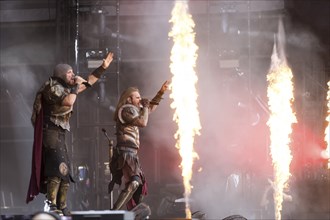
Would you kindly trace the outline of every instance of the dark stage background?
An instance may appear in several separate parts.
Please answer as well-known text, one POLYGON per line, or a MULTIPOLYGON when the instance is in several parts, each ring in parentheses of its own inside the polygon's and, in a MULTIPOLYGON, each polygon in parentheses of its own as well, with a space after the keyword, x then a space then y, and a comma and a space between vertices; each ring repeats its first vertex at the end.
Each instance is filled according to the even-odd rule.
MULTIPOLYGON (((233 214, 240 214, 250 219, 263 219, 271 217, 260 203, 272 173, 271 159, 269 155, 269 134, 266 122, 268 118, 266 77, 279 20, 282 19, 286 34, 286 56, 294 74, 295 96, 294 108, 299 122, 294 127, 292 150, 293 154, 291 186, 293 201, 285 206, 284 216, 299 219, 329 219, 330 208, 329 171, 325 167, 327 161, 319 155, 325 144, 323 139, 325 126, 327 82, 330 78, 330 2, 325 0, 219 1, 191 1, 189 5, 195 23, 196 43, 199 47, 196 71, 199 79, 197 86, 200 117, 202 126, 201 135, 196 138, 196 150, 200 158, 195 163, 193 180, 192 211, 202 211, 208 218, 218 219, 233 214)), ((114 139, 114 123, 111 118, 119 95, 127 86, 138 86, 144 97, 152 98, 165 80, 172 78, 169 68, 172 42, 167 35, 171 28, 169 21, 174 1, 84 0, 20 0, 16 1, 0 0, 0 68, 1 74, 0 113, 0 154, 0 207, 1 214, 30 214, 42 209, 45 195, 39 195, 32 203, 24 204, 31 168, 33 134, 30 118, 34 96, 40 85, 50 76, 55 65, 62 62, 72 65, 76 74, 86 76, 94 69, 107 51, 115 52, 115 59, 105 76, 91 89, 79 95, 71 122, 72 130, 68 146, 72 161, 72 169, 79 180, 70 189, 69 205, 72 210, 108 210, 111 196, 107 192, 107 185, 110 178, 108 167, 108 142, 100 129, 105 128, 110 137, 114 139)), ((151 115, 148 127, 142 129, 140 157, 149 185, 150 192, 144 201, 151 207, 152 217, 158 218, 183 215, 183 205, 174 201, 182 197, 180 158, 175 145, 174 134, 177 128, 172 119, 171 98, 167 93, 156 112, 151 115)), ((119 188, 113 196, 117 196, 119 188)))

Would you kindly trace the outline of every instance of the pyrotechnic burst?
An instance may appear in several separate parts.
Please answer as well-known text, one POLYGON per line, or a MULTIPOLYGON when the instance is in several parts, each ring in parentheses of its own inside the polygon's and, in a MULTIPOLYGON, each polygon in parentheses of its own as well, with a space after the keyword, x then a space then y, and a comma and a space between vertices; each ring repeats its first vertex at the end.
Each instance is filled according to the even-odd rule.
POLYGON ((327 146, 325 152, 326 152, 326 156, 328 159, 327 168, 330 169, 330 81, 326 84, 328 84, 327 101, 328 102, 327 105, 328 110, 327 111, 327 118, 326 116, 327 125, 325 129, 325 139, 327 146))
POLYGON ((191 16, 188 11, 188 5, 187 1, 176 1, 172 12, 172 16, 170 20, 172 24, 172 29, 169 33, 169 37, 172 37, 174 43, 172 48, 170 69, 172 74, 170 99, 172 98, 171 108, 175 109, 173 120, 177 123, 178 127, 175 137, 177 141, 176 146, 178 149, 182 160, 180 165, 182 170, 183 181, 185 190, 184 195, 186 206, 185 210, 187 218, 191 218, 191 214, 189 202, 189 197, 191 193, 191 183, 193 162, 198 156, 194 149, 194 136, 200 134, 199 132, 201 128, 197 103, 197 97, 198 97, 195 86, 198 79, 194 69, 196 65, 198 47, 195 43, 195 34, 193 29, 195 24, 191 16))
MULTIPOLYGON (((290 136, 292 132, 292 124, 296 122, 296 118, 292 108, 292 104, 294 100, 293 90, 294 90, 292 79, 293 75, 286 62, 283 49, 279 58, 277 51, 276 45, 275 43, 273 50, 271 66, 270 70, 267 76, 268 84, 267 95, 270 112, 270 116, 267 123, 270 129, 270 150, 274 171, 274 194, 275 216, 277 220, 281 219, 281 214, 283 198, 283 192, 287 185, 290 175, 290 166, 292 158, 290 147, 290 136)), ((280 48, 284 49, 282 44, 280 48)))

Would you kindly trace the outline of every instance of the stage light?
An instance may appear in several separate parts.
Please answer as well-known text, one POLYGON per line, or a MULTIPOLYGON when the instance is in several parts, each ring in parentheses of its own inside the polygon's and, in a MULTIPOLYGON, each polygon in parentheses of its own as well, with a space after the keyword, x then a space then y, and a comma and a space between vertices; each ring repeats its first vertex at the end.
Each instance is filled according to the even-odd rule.
POLYGON ((79 181, 83 181, 86 180, 88 173, 88 169, 87 165, 80 165, 82 166, 78 166, 78 175, 79 181))
POLYGON ((102 66, 103 59, 108 53, 108 48, 107 48, 103 50, 88 50, 85 52, 85 56, 87 60, 87 67, 90 69, 98 68, 101 64, 102 66))

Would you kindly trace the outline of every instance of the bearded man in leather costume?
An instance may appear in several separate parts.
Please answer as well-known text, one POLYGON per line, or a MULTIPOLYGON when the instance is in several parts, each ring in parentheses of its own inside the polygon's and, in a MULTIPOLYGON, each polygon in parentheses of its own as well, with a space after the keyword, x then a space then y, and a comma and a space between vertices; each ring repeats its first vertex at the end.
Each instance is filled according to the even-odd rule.
POLYGON ((67 206, 67 193, 69 188, 70 182, 73 182, 70 170, 70 163, 67 150, 66 141, 66 136, 70 130, 69 120, 71 116, 74 104, 79 93, 83 92, 86 88, 90 87, 103 75, 113 59, 113 53, 109 52, 103 61, 102 65, 96 69, 88 76, 86 80, 79 76, 75 76, 72 67, 67 64, 58 64, 54 69, 53 75, 41 87, 38 91, 34 102, 31 120, 34 128, 34 136, 32 166, 30 182, 26 200, 26 204, 31 201, 40 193, 46 194, 47 202, 51 212, 67 216, 71 214, 67 206))
POLYGON ((141 202, 143 196, 147 194, 147 189, 145 177, 139 162, 138 151, 140 147, 139 134, 139 128, 147 126, 149 114, 156 109, 160 102, 164 93, 168 88, 168 81, 165 81, 155 97, 150 101, 147 99, 142 99, 138 89, 134 87, 130 87, 122 93, 116 108, 114 115, 114 119, 116 122, 116 133, 117 141, 115 149, 114 147, 113 157, 111 161, 110 167, 113 177, 109 185, 109 193, 113 190, 114 184, 122 185, 121 184, 124 180, 125 187, 119 195, 112 209, 117 210, 122 208, 126 203, 128 211, 132 209, 141 202))

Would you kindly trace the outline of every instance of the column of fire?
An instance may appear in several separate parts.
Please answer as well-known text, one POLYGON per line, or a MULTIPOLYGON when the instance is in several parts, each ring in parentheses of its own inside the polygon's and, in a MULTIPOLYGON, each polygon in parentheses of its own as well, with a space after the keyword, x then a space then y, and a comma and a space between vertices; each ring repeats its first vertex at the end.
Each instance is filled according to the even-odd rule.
POLYGON ((270 130, 270 152, 272 159, 274 177, 274 181, 273 185, 274 193, 273 192, 275 211, 275 219, 280 220, 284 193, 291 175, 290 170, 290 166, 292 159, 290 147, 291 140, 290 136, 292 132, 292 124, 296 122, 296 117, 292 109, 292 105, 294 98, 293 74, 286 61, 284 51, 284 31, 280 22, 278 40, 279 44, 277 48, 275 43, 274 45, 273 52, 271 59, 271 65, 270 70, 267 76, 268 86, 267 91, 269 110, 270 108, 270 116, 267 122, 270 130), (279 50, 279 55, 277 52, 279 50))
POLYGON ((175 135, 176 141, 176 147, 179 151, 182 160, 180 165, 181 167, 184 187, 185 209, 186 217, 190 219, 191 215, 189 200, 192 188, 191 183, 193 162, 198 156, 194 149, 194 136, 200 134, 199 132, 201 128, 197 103, 197 99, 198 95, 195 86, 198 80, 198 78, 194 69, 196 65, 198 47, 195 43, 195 34, 193 29, 195 24, 191 16, 188 11, 188 1, 176 1, 172 11, 172 16, 169 22, 172 23, 172 29, 169 33, 169 37, 173 38, 173 45, 170 58, 171 61, 170 68, 172 74, 170 98, 173 100, 171 106, 175 111, 172 119, 177 123, 178 129, 175 135))

